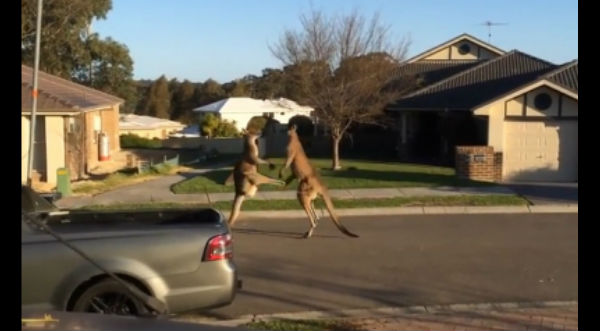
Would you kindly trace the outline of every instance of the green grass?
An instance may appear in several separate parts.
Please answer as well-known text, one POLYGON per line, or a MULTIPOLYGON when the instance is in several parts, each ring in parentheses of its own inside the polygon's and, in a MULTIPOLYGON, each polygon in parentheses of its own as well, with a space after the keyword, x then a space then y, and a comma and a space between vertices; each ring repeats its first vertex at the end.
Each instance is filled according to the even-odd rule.
MULTIPOLYGON (((493 206, 516 205, 527 205, 528 203, 525 199, 512 195, 462 195, 458 196, 438 196, 386 198, 384 199, 334 199, 333 201, 335 208, 365 208, 388 207, 417 206, 493 206)), ((206 204, 153 203, 143 203, 139 204, 92 205, 81 208, 89 210, 122 210, 126 209, 145 210, 180 208, 199 208, 210 207, 206 204)), ((242 210, 247 211, 280 210, 298 210, 302 209, 297 200, 246 200, 242 206, 242 210)), ((226 211, 231 208, 231 201, 220 201, 211 205, 215 208, 226 211)), ((315 202, 315 208, 325 208, 322 200, 318 199, 315 202)))
POLYGON ((244 327, 253 330, 265 330, 298 331, 322 331, 335 330, 346 331, 359 330, 348 322, 332 320, 297 320, 277 319, 279 320, 253 322, 245 324, 244 327))
MULTIPOLYGON (((343 169, 338 171, 329 170, 331 159, 311 159, 312 164, 316 168, 325 184, 331 189, 362 188, 413 187, 450 186, 488 186, 493 184, 485 182, 480 182, 457 178, 454 168, 392 162, 384 162, 349 160, 342 160, 343 169)), ((209 172, 173 185, 172 189, 173 193, 233 192, 233 187, 222 185, 232 170, 220 170, 209 172)), ((276 169, 270 171, 266 165, 259 166, 259 172, 273 178, 278 178, 278 171, 284 160, 280 158, 270 159, 277 165, 276 169)), ((293 180, 287 188, 270 185, 261 186, 261 191, 287 190, 297 187, 297 181, 293 180)), ((284 171, 286 177, 291 175, 291 169, 284 171)))
POLYGON ((167 175, 172 173, 176 167, 166 164, 160 164, 150 169, 150 171, 143 173, 138 173, 123 171, 118 172, 108 175, 105 179, 90 181, 80 184, 75 184, 73 188, 73 193, 80 194, 96 194, 114 189, 118 187, 128 185, 159 176, 167 175))

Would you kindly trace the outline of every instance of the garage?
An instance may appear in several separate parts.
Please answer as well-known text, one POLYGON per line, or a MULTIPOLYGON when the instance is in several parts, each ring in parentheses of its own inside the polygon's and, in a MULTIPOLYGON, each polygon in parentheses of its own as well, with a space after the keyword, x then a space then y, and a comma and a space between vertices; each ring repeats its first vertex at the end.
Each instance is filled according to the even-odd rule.
POLYGON ((515 181, 576 182, 578 177, 578 120, 539 120, 515 121, 505 120, 504 125, 504 141, 503 176, 504 180, 515 181))

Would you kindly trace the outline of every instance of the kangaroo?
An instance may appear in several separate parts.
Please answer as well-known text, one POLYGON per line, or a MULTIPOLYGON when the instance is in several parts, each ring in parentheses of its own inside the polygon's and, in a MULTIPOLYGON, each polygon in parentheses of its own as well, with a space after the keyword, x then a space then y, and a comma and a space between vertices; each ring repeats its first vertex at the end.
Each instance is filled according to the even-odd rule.
MULTIPOLYGON (((310 229, 304 234, 304 238, 310 238, 317 224, 317 215, 315 211, 313 202, 319 194, 323 198, 330 216, 333 222, 340 231, 350 237, 358 237, 358 235, 352 233, 341 224, 334 210, 332 202, 326 187, 318 177, 315 170, 311 165, 306 155, 296 132, 296 125, 291 125, 288 130, 289 139, 287 149, 287 158, 285 164, 279 171, 279 178, 283 178, 283 171, 292 165, 293 177, 298 178, 297 198, 304 209, 310 221, 310 229)), ((291 181, 291 176, 286 182, 291 181)))
POLYGON ((246 197, 252 197, 256 194, 259 185, 266 184, 282 185, 286 184, 282 180, 273 179, 258 173, 258 164, 268 164, 271 169, 275 169, 275 165, 269 161, 264 160, 259 157, 259 151, 257 141, 259 134, 244 131, 244 148, 241 160, 236 163, 232 172, 225 182, 225 185, 235 184, 235 195, 230 216, 228 222, 229 226, 232 228, 239 215, 242 204, 246 197))

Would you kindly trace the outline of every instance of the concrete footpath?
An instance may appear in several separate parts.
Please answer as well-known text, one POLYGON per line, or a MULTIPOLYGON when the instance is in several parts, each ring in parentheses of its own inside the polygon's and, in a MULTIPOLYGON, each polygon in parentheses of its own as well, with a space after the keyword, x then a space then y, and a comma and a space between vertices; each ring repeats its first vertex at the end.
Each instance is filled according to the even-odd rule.
POLYGON ((189 323, 198 323, 222 326, 243 326, 249 322, 270 321, 279 319, 296 320, 335 320, 342 321, 354 330, 578 330, 578 301, 547 301, 545 302, 460 304, 402 307, 387 307, 372 309, 360 309, 337 311, 313 311, 294 313, 285 313, 266 315, 250 315, 231 320, 216 320, 187 316, 182 316, 174 319, 189 323))
MULTIPOLYGON (((94 196, 76 196, 63 198, 55 203, 58 207, 66 209, 95 205, 156 203, 187 203, 208 204, 221 201, 232 201, 234 197, 233 192, 221 193, 175 194, 170 190, 170 186, 182 179, 177 176, 167 176, 161 178, 138 184, 120 188, 94 196)), ((499 206, 437 206, 417 207, 413 206, 401 207, 358 208, 336 209, 340 216, 351 215, 425 214, 520 213, 558 213, 563 212, 578 213, 578 204, 543 204, 545 205, 499 206)), ((480 195, 516 195, 511 189, 503 186, 492 186, 488 187, 429 187, 395 188, 341 189, 333 189, 329 192, 334 199, 373 199, 406 197, 480 195)), ((296 192, 292 190, 285 191, 259 191, 251 200, 296 200, 296 192)), ((304 217, 304 210, 294 210, 278 211, 271 211, 245 211, 245 217, 304 217)), ((321 208, 318 212, 325 216, 326 211, 321 208)), ((223 211, 227 217, 228 211, 223 211)))
MULTIPOLYGON (((56 201, 57 207, 65 209, 71 209, 94 205, 131 204, 164 203, 184 203, 209 204, 221 201, 232 201, 234 197, 234 192, 218 193, 174 194, 170 187, 179 182, 209 171, 228 168, 223 164, 217 164, 203 169, 194 169, 185 173, 172 175, 118 188, 113 190, 92 196, 71 196, 56 201)), ((463 187, 442 186, 434 187, 378 188, 350 189, 333 189, 329 190, 331 196, 336 199, 369 199, 473 195, 520 195, 531 201, 530 197, 521 193, 518 187, 512 187, 508 185, 495 185, 497 186, 463 187)), ((442 206, 422 207, 362 208, 337 209, 340 215, 375 215, 398 214, 490 213, 578 212, 578 206, 576 196, 574 200, 550 200, 540 204, 535 203, 529 206, 493 206, 489 207, 477 206, 464 206, 446 207, 442 206)), ((259 189, 258 193, 250 200, 296 200, 296 190, 274 191, 263 191, 259 189)), ((288 211, 246 211, 245 215, 251 217, 303 217, 305 213, 301 210, 290 210, 288 211)), ((545 192, 544 187, 540 187, 536 192, 545 192)), ((562 190, 554 194, 562 194, 562 190)), ((576 184, 572 189, 577 190, 576 184)), ((229 211, 223 211, 226 215, 229 211)))

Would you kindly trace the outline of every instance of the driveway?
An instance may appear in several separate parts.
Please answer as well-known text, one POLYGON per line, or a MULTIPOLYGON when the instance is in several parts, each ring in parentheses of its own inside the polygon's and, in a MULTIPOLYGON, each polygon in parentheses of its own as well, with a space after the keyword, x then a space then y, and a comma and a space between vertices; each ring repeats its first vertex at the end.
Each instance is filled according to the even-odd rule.
POLYGON ((559 203, 578 204, 578 183, 552 183, 530 182, 516 182, 514 183, 505 183, 504 185, 508 187, 518 194, 530 201, 533 205, 555 204, 559 203))

